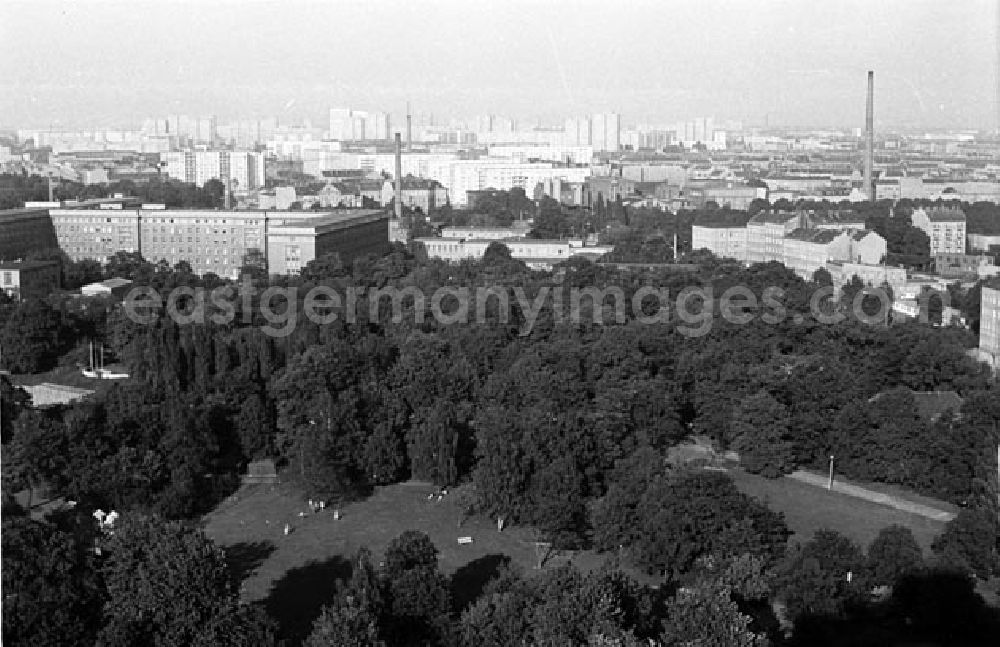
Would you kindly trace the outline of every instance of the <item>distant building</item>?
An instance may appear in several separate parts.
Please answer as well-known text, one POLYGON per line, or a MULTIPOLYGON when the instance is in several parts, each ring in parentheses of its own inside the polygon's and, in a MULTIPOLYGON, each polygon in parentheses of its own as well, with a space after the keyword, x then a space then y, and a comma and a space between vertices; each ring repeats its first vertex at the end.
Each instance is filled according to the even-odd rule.
POLYGON ((744 224, 736 226, 725 223, 697 223, 692 226, 692 250, 706 249, 718 256, 735 259, 747 263, 747 228, 744 224))
POLYGON ((966 216, 960 208, 947 207, 945 208, 932 208, 928 210, 921 208, 914 210, 911 218, 914 226, 924 231, 930 239, 930 252, 932 257, 942 253, 955 254, 964 254, 966 250, 966 216))
POLYGON ((967 236, 969 251, 991 252, 993 248, 1000 249, 1000 234, 991 235, 985 234, 968 233, 967 236))
POLYGON ((477 260, 482 258, 490 244, 497 242, 504 244, 509 248, 513 258, 523 261, 532 269, 550 269, 556 264, 578 256, 595 259, 614 250, 612 246, 586 246, 582 240, 553 240, 531 239, 493 240, 483 239, 469 240, 457 238, 419 238, 414 241, 421 244, 430 258, 436 258, 451 262, 459 262, 463 260, 477 260))
POLYGON ((59 287, 61 275, 60 263, 53 261, 27 261, 25 262, 0 262, 0 289, 12 297, 20 299, 31 298, 43 298, 59 287))
POLYGON ((783 240, 783 250, 782 261, 784 265, 805 280, 811 280, 817 270, 825 267, 828 261, 841 261, 849 259, 852 239, 848 232, 800 228, 789 233, 783 240))
POLYGON ((597 113, 591 117, 591 143, 595 152, 610 152, 617 153, 621 147, 621 119, 619 113, 597 113))
MULTIPOLYGON (((410 176, 402 177, 401 190, 402 202, 403 206, 413 209, 418 208, 425 214, 444 205, 448 202, 448 191, 438 181, 410 176)), ((383 206, 387 206, 392 203, 395 198, 395 185, 393 180, 387 180, 383 182, 379 203, 383 206)))
POLYGON ((289 221, 271 227, 268 233, 267 259, 269 274, 296 274, 311 261, 325 254, 338 253, 343 263, 348 266, 354 258, 367 254, 382 254, 388 249, 389 237, 389 216, 384 210, 346 210, 341 212, 325 213, 318 217, 289 221))
POLYGON ((994 367, 1000 367, 1000 283, 995 283, 990 286, 984 285, 982 289, 980 327, 980 351, 990 357, 994 367))
POLYGON ((984 254, 940 253, 934 256, 935 271, 944 278, 964 278, 971 279, 984 278, 1000 274, 1000 267, 996 266, 992 257, 984 254))
POLYGON ((754 263, 779 261, 783 259, 784 238, 793 231, 803 227, 804 223, 802 215, 798 213, 788 212, 762 211, 751 218, 747 225, 747 263, 754 263))
POLYGON ((176 151, 164 153, 161 159, 166 163, 165 170, 168 176, 186 182, 193 183, 200 187, 210 180, 230 181, 232 190, 248 190, 260 188, 265 185, 265 162, 263 153, 250 151, 176 151))
POLYGON ((448 238, 470 240, 505 240, 526 238, 531 226, 522 221, 516 221, 509 227, 450 226, 441 228, 441 238, 448 238))

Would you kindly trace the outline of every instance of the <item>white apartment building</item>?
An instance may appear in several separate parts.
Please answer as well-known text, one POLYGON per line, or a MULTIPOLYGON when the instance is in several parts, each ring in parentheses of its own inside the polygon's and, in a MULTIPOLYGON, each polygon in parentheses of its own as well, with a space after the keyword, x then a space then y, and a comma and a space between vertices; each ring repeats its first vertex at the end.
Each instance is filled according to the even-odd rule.
POLYGON ((390 140, 390 114, 383 112, 370 112, 353 110, 349 108, 330 108, 329 113, 329 139, 339 141, 374 140, 390 140))
POLYGON ((782 260, 784 247, 784 238, 793 231, 801 227, 803 223, 801 214, 795 213, 762 211, 756 215, 747 223, 747 263, 756 263, 782 260))
POLYGON ((795 229, 783 239, 783 250, 782 263, 789 269, 805 280, 811 280, 817 270, 825 267, 829 261, 842 261, 849 260, 851 255, 851 237, 847 232, 812 229, 795 229))
POLYGON ((544 144, 533 145, 529 144, 495 144, 489 146, 487 150, 488 157, 506 159, 521 162, 532 160, 558 162, 574 164, 589 164, 593 157, 593 147, 589 145, 560 145, 556 146, 544 144))
POLYGON ((234 189, 253 189, 265 186, 264 154, 259 152, 245 151, 175 151, 162 154, 162 159, 166 164, 165 171, 169 177, 193 183, 200 187, 211 179, 230 180, 234 189))
POLYGON ((934 208, 927 210, 921 208, 914 210, 911 218, 913 225, 924 231, 930 239, 930 253, 932 257, 940 253, 961 254, 966 253, 966 218, 964 213, 960 208, 934 208))
POLYGON ((993 367, 1000 367, 1000 284, 996 284, 992 287, 982 286, 980 329, 980 351, 992 358, 993 367))
POLYGON ((707 224, 692 226, 692 250, 707 249, 717 256, 735 259, 745 263, 748 259, 747 242, 747 226, 731 226, 723 224, 707 224))
POLYGON ((597 113, 592 116, 591 123, 591 143, 595 152, 618 152, 621 148, 621 121, 619 113, 597 113))

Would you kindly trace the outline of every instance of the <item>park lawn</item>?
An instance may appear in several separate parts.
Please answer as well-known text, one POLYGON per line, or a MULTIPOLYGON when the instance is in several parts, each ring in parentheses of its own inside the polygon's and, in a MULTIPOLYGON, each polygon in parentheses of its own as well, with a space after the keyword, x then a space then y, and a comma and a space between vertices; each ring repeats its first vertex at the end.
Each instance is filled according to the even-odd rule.
POLYGON ((868 546, 882 528, 896 523, 909 528, 928 557, 932 540, 943 531, 945 523, 821 488, 788 478, 770 479, 748 473, 739 469, 732 469, 727 472, 741 491, 760 500, 773 510, 784 513, 786 523, 794 534, 790 541, 807 542, 818 529, 827 528, 848 536, 864 548, 868 546))
MULTIPOLYGON (((436 487, 425 483, 410 482, 377 488, 369 498, 341 507, 341 520, 334 520, 333 510, 328 506, 325 511, 299 518, 299 511, 309 512, 308 505, 283 486, 256 485, 244 487, 203 519, 205 533, 218 544, 247 561, 242 596, 247 601, 265 599, 286 574, 309 564, 331 563, 343 559, 350 560, 361 546, 367 546, 379 561, 391 540, 407 530, 418 530, 427 534, 439 550, 439 561, 442 572, 448 576, 475 560, 490 561, 502 554, 526 572, 534 568, 536 561, 532 529, 514 526, 497 533, 495 521, 478 516, 469 518, 458 528, 463 510, 453 496, 447 495, 440 502, 426 498, 436 487), (457 538, 471 535, 473 544, 458 545, 457 538), (292 532, 284 537, 283 530, 285 523, 291 524, 292 532)), ((554 554, 546 563, 546 567, 569 560, 586 571, 603 563, 604 557, 585 551, 554 554)))

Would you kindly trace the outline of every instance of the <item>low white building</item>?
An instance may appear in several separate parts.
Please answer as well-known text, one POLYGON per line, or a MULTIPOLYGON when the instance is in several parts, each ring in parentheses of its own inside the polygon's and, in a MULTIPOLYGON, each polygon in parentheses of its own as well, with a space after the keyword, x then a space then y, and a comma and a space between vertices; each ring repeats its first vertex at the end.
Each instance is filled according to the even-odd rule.
POLYGON ((430 258, 436 258, 450 262, 460 262, 464 260, 477 260, 482 258, 490 244, 497 242, 503 244, 509 248, 513 258, 524 262, 533 269, 550 269, 557 264, 578 256, 593 259, 613 251, 613 246, 587 246, 581 239, 561 240, 551 240, 520 238, 516 239, 494 240, 487 239, 439 238, 417 238, 414 241, 421 244, 430 258))

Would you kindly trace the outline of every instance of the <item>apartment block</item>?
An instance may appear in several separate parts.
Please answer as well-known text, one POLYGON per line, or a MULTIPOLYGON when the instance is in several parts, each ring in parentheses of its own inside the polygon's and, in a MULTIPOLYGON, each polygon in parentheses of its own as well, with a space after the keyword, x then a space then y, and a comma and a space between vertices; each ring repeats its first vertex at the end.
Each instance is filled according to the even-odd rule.
POLYGON ((980 351, 991 357, 993 366, 1000 367, 1000 283, 995 282, 990 286, 984 286, 982 290, 980 328, 980 351))
POLYGON ((229 180, 233 189, 242 190, 256 189, 265 186, 264 154, 260 152, 244 151, 175 151, 166 153, 161 156, 166 165, 165 171, 169 177, 196 184, 199 188, 212 179, 224 181, 229 180))
POLYGON ((747 262, 747 236, 748 228, 744 226, 733 226, 726 224, 703 223, 692 226, 692 250, 706 249, 718 256, 735 259, 743 262, 747 262))
POLYGON ((964 254, 966 250, 966 218, 962 209, 951 207, 926 209, 921 208, 914 210, 911 217, 913 225, 924 231, 930 239, 930 253, 932 257, 940 254, 964 254))

